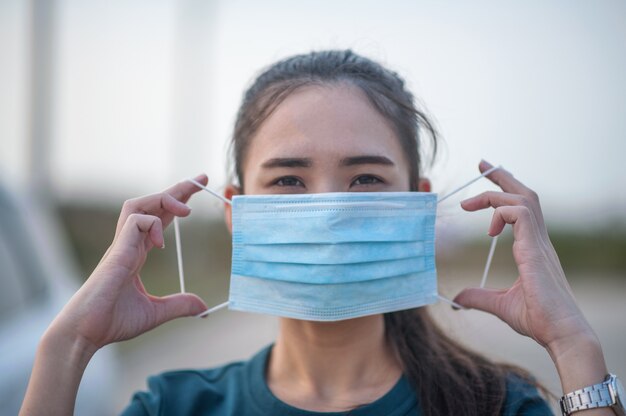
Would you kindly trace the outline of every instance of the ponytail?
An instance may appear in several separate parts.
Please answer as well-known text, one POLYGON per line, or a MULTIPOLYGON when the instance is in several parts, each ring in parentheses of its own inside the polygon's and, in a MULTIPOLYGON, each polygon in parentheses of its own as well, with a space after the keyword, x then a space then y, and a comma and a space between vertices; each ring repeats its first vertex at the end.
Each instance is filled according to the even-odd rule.
POLYGON ((467 416, 500 415, 506 396, 506 379, 508 374, 514 374, 531 383, 529 374, 523 370, 509 365, 497 365, 479 354, 469 350, 447 336, 434 321, 425 307, 384 314, 386 336, 398 355, 405 374, 416 390, 424 416, 452 415, 459 416, 467 416))

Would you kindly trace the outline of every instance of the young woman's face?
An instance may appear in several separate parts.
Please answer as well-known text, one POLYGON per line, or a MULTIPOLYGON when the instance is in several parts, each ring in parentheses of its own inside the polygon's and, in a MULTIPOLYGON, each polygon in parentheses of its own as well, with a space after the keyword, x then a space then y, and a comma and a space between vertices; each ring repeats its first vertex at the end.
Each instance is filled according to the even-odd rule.
POLYGON ((264 122, 251 141, 243 167, 245 194, 312 193, 339 192, 409 191, 409 167, 398 138, 386 119, 372 106, 363 92, 356 87, 347 85, 313 86, 300 89, 288 96, 264 122))

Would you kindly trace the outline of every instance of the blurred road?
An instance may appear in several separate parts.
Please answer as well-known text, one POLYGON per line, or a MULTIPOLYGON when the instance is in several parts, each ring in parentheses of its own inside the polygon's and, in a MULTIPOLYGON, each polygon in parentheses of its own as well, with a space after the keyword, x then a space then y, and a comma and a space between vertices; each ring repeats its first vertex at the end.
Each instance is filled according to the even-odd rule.
MULTIPOLYGON (((277 319, 273 317, 227 311, 221 311, 206 319, 187 318, 171 322, 137 339, 125 343, 117 347, 120 359, 120 380, 116 403, 117 408, 123 409, 130 399, 134 391, 145 389, 145 380, 147 376, 166 370, 181 368, 204 368, 216 366, 235 360, 246 359, 274 339, 278 328, 277 319)), ((452 311, 449 306, 441 303, 433 307, 433 313, 441 324, 454 336, 469 346, 497 360, 518 364, 530 371, 553 392, 560 395, 560 386, 555 369, 547 353, 533 341, 517 334, 497 318, 477 311, 452 311)), ((572 285, 580 305, 602 342, 609 370, 626 378, 626 277, 605 278, 599 279, 579 277, 573 281, 572 285)), ((441 291, 445 294, 457 293, 463 286, 462 282, 448 279, 441 291)), ((508 284, 504 279, 495 279, 498 287, 508 284)))

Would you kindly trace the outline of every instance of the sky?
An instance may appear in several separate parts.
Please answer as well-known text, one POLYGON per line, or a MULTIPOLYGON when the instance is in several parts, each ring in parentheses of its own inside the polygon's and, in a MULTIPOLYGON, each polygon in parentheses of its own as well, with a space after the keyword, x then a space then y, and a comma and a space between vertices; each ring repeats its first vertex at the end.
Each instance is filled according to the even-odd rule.
MULTIPOLYGON (((242 93, 258 71, 275 60, 314 49, 349 48, 377 60, 400 73, 428 113, 435 119, 444 141, 439 159, 428 173, 436 191, 443 193, 475 177, 480 158, 502 165, 539 193, 547 217, 554 222, 580 227, 626 221, 626 170, 623 158, 626 152, 626 3, 619 1, 397 1, 262 1, 140 0, 132 1, 58 0, 53 69, 49 162, 50 187, 60 198, 105 203, 157 191, 180 179, 205 171, 218 190, 226 183, 226 148, 242 93)), ((29 64, 28 1, 2 0, 0 10, 0 178, 16 187, 27 185, 30 173, 28 168, 29 64)), ((453 215, 460 211, 454 202, 486 189, 496 189, 485 180, 473 185, 441 211, 453 215)))

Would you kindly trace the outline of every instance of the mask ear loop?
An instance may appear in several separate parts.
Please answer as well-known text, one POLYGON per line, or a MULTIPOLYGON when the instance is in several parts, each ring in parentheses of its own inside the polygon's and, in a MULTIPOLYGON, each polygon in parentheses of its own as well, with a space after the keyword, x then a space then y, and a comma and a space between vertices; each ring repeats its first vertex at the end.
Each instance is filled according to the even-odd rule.
POLYGON ((483 276, 481 280, 480 288, 484 288, 486 283, 488 273, 490 268, 498 238, 498 236, 496 236, 492 238, 492 239, 488 256, 484 271, 483 276))
POLYGON ((232 201, 226 198, 218 193, 196 181, 193 179, 188 179, 188 183, 189 182, 202 189, 206 191, 223 202, 228 204, 232 206, 232 201))
MULTIPOLYGON (((180 289, 181 293, 185 293, 185 282, 183 265, 182 250, 178 217, 174 216, 174 222, 175 240, 176 246, 178 270, 179 275, 180 289)), ((218 193, 206 187, 193 179, 188 179, 187 181, 206 191, 223 202, 232 205, 232 202, 218 193)), ((212 313, 228 306, 229 302, 227 301, 210 308, 200 314, 194 315, 197 317, 205 317, 212 313)))
MULTIPOLYGON (((482 174, 463 185, 445 195, 438 200, 437 205, 463 189, 484 177, 490 174, 496 170, 501 169, 501 166, 496 166, 482 173, 482 174)), ((494 236, 492 240, 487 260, 483 274, 480 286, 482 289, 485 286, 488 274, 497 242, 498 236, 494 236)), ((449 304, 455 308, 462 309, 468 309, 461 305, 439 294, 437 296, 439 300, 449 304)))
POLYGON ((181 243, 179 226, 178 217, 174 216, 174 226, 176 247, 178 268, 179 275, 180 289, 180 293, 185 293, 185 283, 183 266, 182 255, 182 247, 181 243))

